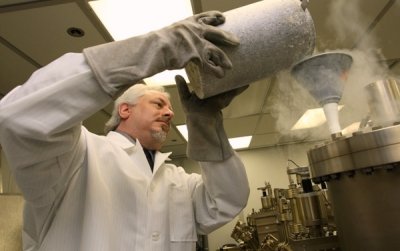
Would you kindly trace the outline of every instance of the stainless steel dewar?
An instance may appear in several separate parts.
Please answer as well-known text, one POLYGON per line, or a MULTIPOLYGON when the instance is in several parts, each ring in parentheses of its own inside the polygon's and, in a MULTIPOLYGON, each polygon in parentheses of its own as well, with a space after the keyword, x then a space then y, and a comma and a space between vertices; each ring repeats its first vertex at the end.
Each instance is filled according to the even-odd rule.
POLYGON ((387 79, 371 84, 366 87, 369 97, 372 123, 372 127, 367 130, 361 130, 348 137, 341 137, 309 150, 308 155, 311 177, 315 183, 327 182, 329 197, 332 202, 341 250, 367 250, 371 251, 392 250, 398 250, 400 246, 400 202, 396 197, 400 192, 400 125, 397 125, 399 116, 398 101, 398 82, 393 79, 387 79))
POLYGON ((379 80, 366 86, 368 101, 370 112, 370 118, 373 122, 373 127, 383 127, 392 125, 392 124, 400 122, 400 81, 393 78, 387 78, 389 79, 379 80))

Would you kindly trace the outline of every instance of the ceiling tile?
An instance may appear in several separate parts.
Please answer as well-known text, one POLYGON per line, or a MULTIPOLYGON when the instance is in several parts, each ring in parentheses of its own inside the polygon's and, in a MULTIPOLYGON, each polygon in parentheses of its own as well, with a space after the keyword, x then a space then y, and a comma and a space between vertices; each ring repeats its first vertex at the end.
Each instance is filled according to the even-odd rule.
POLYGON ((397 27, 400 23, 400 3, 394 3, 389 10, 385 16, 380 20, 372 31, 369 35, 369 43, 377 43, 377 49, 381 51, 383 55, 386 59, 391 59, 400 58, 400 32, 393 32, 393 27, 397 27))
POLYGON ((109 103, 106 107, 103 108, 103 109, 110 117, 113 111, 114 106, 114 102, 109 103))
POLYGON ((287 144, 299 142, 319 141, 322 140, 329 140, 331 136, 326 123, 324 123, 324 124, 318 127, 317 127, 306 129, 290 131, 286 131, 279 136, 281 136, 279 139, 279 144, 287 144))
POLYGON ((15 5, 25 3, 34 2, 38 2, 43 0, 2 0, 0 3, 0 5, 1 7, 11 5, 15 5))
POLYGON ((267 147, 276 145, 279 141, 280 136, 279 133, 272 133, 268 134, 263 134, 253 135, 252 141, 251 142, 250 147, 253 148, 267 147))
POLYGON ((105 113, 101 111, 99 111, 84 121, 83 124, 88 130, 92 132, 97 134, 104 135, 104 127, 109 118, 108 114, 105 113))
POLYGON ((176 85, 172 85, 174 86, 167 86, 165 87, 166 91, 170 94, 170 98, 172 107, 173 107, 174 115, 173 121, 174 125, 180 125, 185 124, 186 120, 186 116, 183 110, 181 105, 179 96, 178 91, 176 85))
POLYGON ((259 117, 258 115, 254 115, 254 116, 243 117, 239 118, 229 119, 224 119, 224 125, 226 133, 229 138, 253 135, 259 117))
POLYGON ((169 156, 172 158, 177 158, 186 157, 186 144, 182 145, 170 145, 164 146, 161 150, 161 152, 165 152, 164 153, 168 152, 172 152, 173 153, 169 156))
POLYGON ((42 65, 44 65, 67 52, 81 52, 83 48, 106 42, 103 36, 96 28, 82 11, 78 3, 68 3, 8 12, 0 13, 0 21, 3 25, 0 28, 0 35, 10 43, 20 50, 27 54, 37 62, 42 65), (71 27, 75 27, 83 29, 85 33, 84 37, 73 37, 67 34, 67 29, 71 27))
POLYGON ((256 126, 255 133, 256 135, 260 134, 264 134, 276 132, 277 131, 276 126, 276 118, 275 118, 270 114, 261 114, 256 126))
POLYGON ((269 79, 263 79, 258 81, 251 83, 247 89, 242 93, 235 97, 229 106, 223 110, 224 118, 235 118, 247 116, 256 114, 260 113, 264 104, 266 98, 269 92, 270 83, 269 79))
MULTIPOLYGON (((203 11, 214 10, 218 10, 223 12, 253 3, 258 2, 257 0, 234 0, 236 1, 228 0, 217 0, 219 1, 211 0, 201 0, 201 9, 195 9, 195 12, 198 13, 203 11)), ((196 6, 196 4, 193 5, 196 6)))
POLYGON ((399 61, 393 65, 390 70, 392 76, 397 76, 395 77, 400 78, 400 61, 399 61))
POLYGON ((165 144, 169 145, 173 145, 186 144, 186 140, 183 137, 175 127, 171 127, 171 128, 168 134, 165 144))
POLYGON ((16 86, 22 84, 30 77, 31 73, 37 69, 36 67, 14 52, 7 47, 0 43, 0 53, 1 57, 0 64, 0 93, 3 95, 7 94, 8 92, 16 86))
POLYGON ((321 52, 327 50, 333 50, 347 48, 353 48, 354 44, 363 36, 368 27, 374 20, 387 1, 366 0, 360 1, 327 0, 326 0, 321 0, 317 1, 309 1, 308 9, 314 21, 317 37, 317 50, 321 52))

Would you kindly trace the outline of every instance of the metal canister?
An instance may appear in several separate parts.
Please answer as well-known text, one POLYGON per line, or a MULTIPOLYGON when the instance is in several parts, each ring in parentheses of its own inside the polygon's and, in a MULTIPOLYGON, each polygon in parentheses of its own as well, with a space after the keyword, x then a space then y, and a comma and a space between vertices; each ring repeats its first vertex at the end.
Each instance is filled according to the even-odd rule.
POLYGON ((303 9, 299 0, 267 0, 261 1, 225 12, 226 22, 220 28, 233 33, 239 37, 241 44, 236 47, 221 47, 231 60, 233 64, 233 69, 229 70, 223 78, 219 79, 210 73, 203 70, 200 66, 193 62, 189 63, 186 67, 186 69, 191 87, 200 98, 205 98, 247 85, 261 79, 266 78, 279 71, 290 67, 294 64, 313 52, 315 45, 315 41, 316 35, 313 21, 310 14, 307 9, 303 9))
POLYGON ((366 86, 365 88, 367 92, 368 102, 370 113, 370 117, 374 126, 376 127, 380 126, 381 127, 389 126, 394 124, 400 122, 400 85, 399 81, 393 78, 387 78, 389 79, 379 80, 366 86))
POLYGON ((319 198, 320 196, 320 192, 312 192, 310 193, 305 193, 297 194, 295 197, 296 201, 297 211, 298 211, 300 216, 300 220, 303 225, 307 227, 311 226, 320 225, 322 224, 322 211, 321 211, 319 198))
POLYGON ((361 132, 347 138, 342 138, 312 149, 308 153, 311 175, 315 182, 326 181, 328 188, 328 192, 332 201, 335 220, 337 226, 341 250, 367 250, 371 251, 396 250, 400 247, 400 230, 399 226, 400 212, 400 203, 396 196, 400 193, 400 154, 400 125, 396 125, 366 132, 361 132))

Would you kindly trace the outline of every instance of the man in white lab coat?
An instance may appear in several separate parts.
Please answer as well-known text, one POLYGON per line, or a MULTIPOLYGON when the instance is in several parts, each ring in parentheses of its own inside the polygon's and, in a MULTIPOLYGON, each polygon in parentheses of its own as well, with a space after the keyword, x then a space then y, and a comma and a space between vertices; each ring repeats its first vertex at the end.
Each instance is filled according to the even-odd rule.
POLYGON ((184 80, 179 75, 176 79, 182 104, 186 113, 189 133, 188 157, 198 161, 202 169, 202 174, 188 174, 181 168, 167 162, 169 154, 158 152, 168 131, 173 114, 168 95, 160 90, 138 84, 142 79, 164 70, 182 68, 191 60, 220 77, 232 66, 228 58, 217 46, 235 46, 239 43, 234 36, 215 27, 225 21, 223 15, 217 11, 199 14, 154 32, 122 41, 114 42, 85 49, 82 53, 69 53, 36 71, 27 82, 12 91, 0 101, 0 142, 25 199, 23 238, 24 250, 63 251, 99 251, 148 250, 183 251, 194 250, 198 234, 206 234, 232 220, 246 205, 249 193, 248 182, 243 164, 230 146, 223 128, 221 111, 241 90, 236 90, 203 100, 190 93, 184 80), (111 131, 105 136, 95 135, 84 128, 80 123, 118 97, 113 117, 108 127, 111 131), (132 86, 122 97, 118 94, 132 86), (150 154, 148 162, 145 153, 148 149, 150 154))

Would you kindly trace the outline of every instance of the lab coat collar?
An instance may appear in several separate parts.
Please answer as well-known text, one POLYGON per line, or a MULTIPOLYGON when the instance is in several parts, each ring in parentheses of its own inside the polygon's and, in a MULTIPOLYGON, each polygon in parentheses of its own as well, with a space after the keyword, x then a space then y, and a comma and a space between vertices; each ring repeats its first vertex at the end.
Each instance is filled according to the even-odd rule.
MULTIPOLYGON (((123 149, 126 151, 133 150, 131 151, 137 152, 139 148, 142 152, 144 150, 143 149, 140 143, 136 138, 135 142, 133 139, 131 140, 119 132, 111 131, 107 134, 107 138, 118 145, 123 149)), ((169 157, 172 152, 163 153, 159 151, 156 151, 154 158, 154 162, 153 173, 155 173, 158 169, 165 161, 170 160, 171 160, 169 157)))
POLYGON ((130 140, 125 136, 120 133, 114 131, 110 131, 107 135, 106 137, 111 141, 115 143, 125 150, 129 150, 134 148, 136 144, 135 143, 132 139, 132 141, 130 140))

